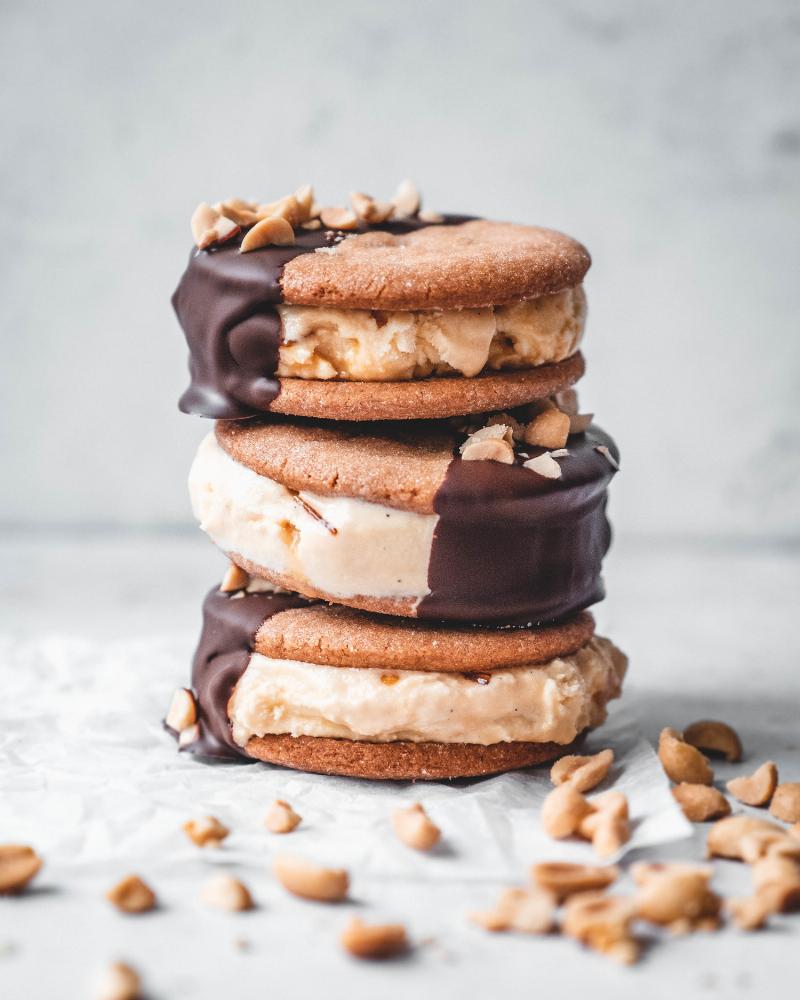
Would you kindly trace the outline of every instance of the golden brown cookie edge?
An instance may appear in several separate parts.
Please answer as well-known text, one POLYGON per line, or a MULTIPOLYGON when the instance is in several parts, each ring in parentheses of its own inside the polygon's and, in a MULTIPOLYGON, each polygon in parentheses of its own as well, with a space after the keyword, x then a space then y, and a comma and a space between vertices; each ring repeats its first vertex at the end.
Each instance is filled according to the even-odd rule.
POLYGON ((570 387, 584 374, 585 364, 582 354, 577 352, 565 360, 519 371, 485 372, 470 378, 452 376, 410 380, 402 382, 368 382, 280 378, 280 393, 269 405, 269 412, 326 420, 355 421, 427 420, 509 409, 539 400, 570 387))
POLYGON ((586 734, 581 734, 573 743, 566 745, 551 743, 512 742, 488 745, 398 742, 374 743, 319 737, 276 735, 251 738, 245 749, 249 756, 262 761, 308 772, 378 780, 436 780, 484 776, 547 763, 576 749, 586 734))

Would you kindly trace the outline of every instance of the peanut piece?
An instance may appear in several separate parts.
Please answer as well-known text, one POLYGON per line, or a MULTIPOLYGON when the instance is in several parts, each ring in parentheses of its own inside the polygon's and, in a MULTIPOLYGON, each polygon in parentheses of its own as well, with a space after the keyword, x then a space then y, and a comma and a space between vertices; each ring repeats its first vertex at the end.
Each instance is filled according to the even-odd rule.
POLYGON ((694 747, 683 741, 679 733, 670 728, 664 728, 660 734, 658 752, 658 756, 667 775, 674 783, 683 783, 711 785, 713 781, 713 772, 710 767, 708 759, 694 747))
POLYGON ((493 932, 510 931, 533 934, 546 934, 553 928, 556 905, 556 899, 551 893, 538 888, 530 889, 510 888, 503 891, 493 910, 473 913, 470 918, 485 929, 493 932))
POLYGON ((782 830, 776 829, 771 831, 757 831, 743 836, 741 840, 741 852, 742 858, 747 864, 752 864, 764 857, 787 857, 800 862, 800 843, 782 830))
POLYGON ((732 727, 718 720, 700 720, 691 724, 684 730, 683 737, 684 741, 707 753, 721 754, 728 763, 740 761, 742 756, 742 746, 739 736, 732 727))
POLYGON ((438 224, 444 222, 445 216, 441 213, 431 210, 419 210, 417 216, 420 220, 430 224, 438 224))
POLYGON ((345 870, 326 868, 300 858, 282 856, 275 859, 273 863, 274 874, 286 890, 297 896, 317 901, 336 902, 346 898, 349 887, 349 876, 345 870))
POLYGON ((174 693, 165 719, 166 725, 175 732, 180 733, 196 722, 197 716, 196 707, 193 695, 187 688, 177 688, 174 693))
POLYGON ((346 951, 357 958, 368 959, 385 959, 408 951, 409 944, 405 927, 399 924, 381 925, 369 925, 354 917, 346 925, 341 937, 341 944, 346 951))
POLYGON ((570 430, 570 417, 557 408, 553 408, 544 411, 535 416, 531 422, 524 429, 523 440, 529 445, 551 449, 563 448, 566 444, 570 430))
POLYGON ((404 179, 399 185, 391 201, 394 208, 394 217, 399 218, 406 218, 415 215, 420 210, 420 196, 418 191, 414 184, 408 179, 404 179))
POLYGON ((772 797, 777 785, 778 774, 776 766, 773 761, 767 761, 758 768, 752 775, 739 777, 728 781, 726 785, 727 790, 740 802, 754 806, 762 806, 768 804, 772 797))
POLYGON ((542 806, 541 818, 542 824, 547 834, 556 839, 562 839, 573 835, 577 833, 584 818, 592 812, 593 808, 580 792, 569 784, 561 784, 548 794, 542 806))
POLYGON ((29 845, 0 844, 0 895, 21 892, 29 883, 42 867, 43 861, 29 845))
POLYGON ((781 837, 784 833, 783 828, 771 822, 754 818, 747 816, 740 815, 727 817, 718 821, 710 828, 707 838, 707 851, 709 856, 713 856, 744 860, 743 848, 747 839, 753 835, 763 835, 777 832, 781 837))
POLYGON ((129 875, 106 892, 106 897, 119 911, 127 913, 141 913, 150 911, 155 908, 157 901, 155 894, 152 890, 142 879, 135 875, 129 875))
POLYGON ((429 851, 439 842, 441 835, 440 829, 430 820, 421 804, 417 802, 405 809, 397 810, 393 816, 393 826, 396 836, 407 846, 419 851, 429 851))
POLYGON ((237 591, 246 589, 250 582, 250 578, 249 574, 235 563, 231 562, 226 572, 219 589, 223 593, 232 593, 237 591))
POLYGON ((700 784, 692 784, 684 782, 672 788, 672 794, 680 806, 686 818, 693 822, 703 822, 729 815, 731 810, 730 805, 724 795, 717 789, 711 786, 700 784))
POLYGON ((791 782, 778 785, 774 793, 770 807, 770 813, 777 818, 788 823, 796 823, 800 821, 800 782, 791 782))
POLYGON ((514 464, 514 454, 513 447, 504 440, 500 439, 485 439, 476 441, 468 440, 463 448, 461 456, 464 461, 486 460, 499 462, 503 464, 514 464))
POLYGON ((630 839, 630 829, 628 820, 604 811, 599 811, 596 815, 597 819, 591 838, 592 845, 597 855, 602 858, 608 858, 619 852, 624 844, 630 839))
POLYGON ((630 928, 635 912, 633 901, 624 898, 591 893, 572 896, 566 903, 562 925, 563 933, 623 964, 630 964, 636 961, 639 951, 638 944, 632 936, 630 928))
POLYGON ((354 230, 358 228, 358 218, 354 212, 342 206, 333 206, 320 209, 320 217, 323 225, 327 228, 335 230, 354 230))
POLYGON ((549 479, 561 478, 562 471, 560 466, 551 453, 547 452, 527 460, 523 463, 523 467, 529 469, 542 476, 549 479))
POLYGON ((769 856, 755 862, 752 868, 753 885, 757 895, 766 901, 772 912, 789 912, 800 908, 800 865, 792 859, 778 856, 769 856))
POLYGON ((191 228, 195 244, 200 249, 204 249, 216 242, 223 242, 232 237, 241 229, 236 223, 223 216, 208 204, 202 201, 196 208, 191 219, 191 228))
POLYGON ((270 832, 280 834, 284 834, 293 831, 301 823, 301 816, 296 813, 288 803, 283 800, 277 800, 270 806, 265 818, 265 825, 270 832))
POLYGON ((269 245, 292 245, 295 241, 294 231, 291 224, 284 218, 280 216, 268 216, 249 229, 242 240, 239 252, 244 253, 253 251, 269 245))
POLYGON ((641 918, 652 923, 668 926, 678 921, 688 922, 687 930, 692 930, 700 919, 717 916, 721 905, 720 899, 708 888, 712 872, 709 867, 683 864, 635 867, 634 877, 639 887, 635 898, 637 913, 641 918))
POLYGON ((98 981, 96 995, 96 1000, 138 1000, 141 996, 141 980, 135 969, 123 962, 114 962, 104 970, 98 981))
POLYGON ((314 193, 311 185, 306 184, 297 188, 293 195, 294 200, 298 207, 301 222, 305 222, 313 218, 314 198, 314 193))
POLYGON ((604 890, 619 877, 619 869, 613 866, 592 866, 563 862, 536 863, 531 869, 531 876, 538 886, 554 894, 558 900, 562 900, 577 893, 604 890))
POLYGON ((222 874, 213 877, 205 883, 201 890, 200 898, 206 905, 231 912, 239 912, 253 909, 253 901, 250 892, 242 882, 228 875, 222 874))
POLYGON ((358 219, 368 224, 379 224, 389 219, 394 211, 394 206, 387 202, 378 202, 369 195, 354 191, 350 196, 352 207, 358 219))
POLYGON ((216 817, 206 816, 198 819, 193 819, 182 824, 182 828, 191 841, 197 846, 202 847, 219 848, 231 831, 221 823, 216 817))
POLYGON ((762 928, 766 923, 771 911, 769 904, 764 898, 757 896, 737 898, 728 898, 725 902, 725 909, 731 916, 734 922, 739 929, 748 931, 762 928))
POLYGON ((553 784, 558 785, 568 782, 578 791, 583 792, 591 790, 603 781, 606 777, 614 760, 614 753, 612 749, 605 749, 591 756, 569 755, 561 758, 551 767, 550 777, 553 784))
POLYGON ((192 744, 198 740, 200 735, 199 725, 195 723, 180 731, 178 739, 178 745, 180 749, 182 749, 192 744))
POLYGON ((215 204, 213 207, 218 213, 231 221, 240 227, 248 227, 254 225, 259 219, 255 206, 242 201, 241 199, 234 198, 215 204))

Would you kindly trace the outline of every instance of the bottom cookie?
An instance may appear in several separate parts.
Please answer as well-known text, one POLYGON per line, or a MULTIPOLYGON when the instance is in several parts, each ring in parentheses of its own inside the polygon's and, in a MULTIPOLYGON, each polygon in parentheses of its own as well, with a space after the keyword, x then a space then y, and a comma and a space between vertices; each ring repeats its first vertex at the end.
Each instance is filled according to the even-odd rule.
POLYGON ((273 735, 251 738, 246 747, 247 755, 265 762, 314 773, 380 780, 435 780, 486 776, 542 764, 574 751, 582 741, 583 734, 567 746, 555 743, 511 742, 487 745, 400 741, 376 743, 319 737, 273 735))

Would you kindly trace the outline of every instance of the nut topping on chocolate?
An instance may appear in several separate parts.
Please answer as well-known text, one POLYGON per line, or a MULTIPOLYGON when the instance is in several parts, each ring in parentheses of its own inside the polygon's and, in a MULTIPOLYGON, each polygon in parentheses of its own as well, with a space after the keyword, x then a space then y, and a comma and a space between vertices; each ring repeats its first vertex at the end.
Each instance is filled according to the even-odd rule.
POLYGON ((216 243, 225 241, 231 238, 240 231, 240 226, 228 218, 222 215, 208 204, 202 201, 198 206, 192 216, 191 225, 193 237, 198 249, 204 249, 216 243))
POLYGON ((417 214, 420 208, 421 201, 419 193, 415 185, 410 180, 404 179, 399 185, 392 200, 394 208, 394 214, 396 218, 406 218, 417 214))
POLYGON ((358 228, 358 218, 355 212, 343 206, 323 207, 319 215, 323 225, 333 230, 353 230, 358 228))

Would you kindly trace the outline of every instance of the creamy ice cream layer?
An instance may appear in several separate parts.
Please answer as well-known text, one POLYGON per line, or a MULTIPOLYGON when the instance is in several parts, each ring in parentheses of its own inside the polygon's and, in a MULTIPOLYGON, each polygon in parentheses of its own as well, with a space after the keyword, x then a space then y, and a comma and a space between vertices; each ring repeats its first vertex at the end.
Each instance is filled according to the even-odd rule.
POLYGON ((458 373, 471 378, 484 370, 520 369, 563 360, 577 351, 586 320, 586 297, 581 285, 550 295, 494 307, 443 311, 396 311, 354 310, 284 305, 278 306, 282 322, 282 343, 280 347, 278 375, 285 377, 379 381, 404 380, 438 374, 458 373))
POLYGON ((512 741, 571 743, 584 728, 600 724, 606 717, 606 701, 618 695, 628 660, 607 638, 595 637, 576 653, 539 665, 499 670, 477 676, 459 673, 331 667, 253 654, 228 703, 234 741, 243 748, 251 737, 272 734, 338 738, 376 742, 400 741, 489 744, 512 741))
POLYGON ((395 509, 354 498, 325 497, 305 492, 295 492, 231 459, 211 433, 201 443, 190 472, 189 485, 192 507, 202 529, 224 552, 237 554, 271 572, 306 581, 312 588, 334 597, 375 596, 420 599, 429 593, 427 580, 429 556, 438 515, 425 515, 395 509))

